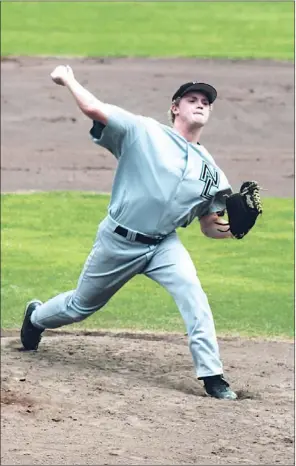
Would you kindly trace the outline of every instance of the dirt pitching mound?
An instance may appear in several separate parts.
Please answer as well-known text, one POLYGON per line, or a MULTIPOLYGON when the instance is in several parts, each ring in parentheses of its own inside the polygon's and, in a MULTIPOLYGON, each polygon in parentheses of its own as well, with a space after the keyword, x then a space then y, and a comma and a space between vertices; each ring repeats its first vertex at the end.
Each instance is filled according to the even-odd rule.
POLYGON ((1 464, 6 465, 79 465, 123 464, 144 465, 171 464, 177 465, 274 464, 294 465, 293 408, 293 342, 232 339, 221 339, 220 344, 226 375, 239 395, 239 401, 218 401, 205 396, 202 385, 195 378, 186 337, 181 335, 119 334, 76 335, 57 333, 53 338, 49 333, 43 339, 38 352, 21 352, 18 337, 2 338, 2 366, 1 409, 2 435, 1 464))

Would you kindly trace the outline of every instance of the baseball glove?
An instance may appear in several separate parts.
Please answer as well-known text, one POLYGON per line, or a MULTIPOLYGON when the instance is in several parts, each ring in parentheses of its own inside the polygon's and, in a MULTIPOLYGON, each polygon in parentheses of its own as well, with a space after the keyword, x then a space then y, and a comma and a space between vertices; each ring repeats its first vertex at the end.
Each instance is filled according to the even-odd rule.
POLYGON ((236 239, 240 239, 244 237, 255 224, 258 216, 263 213, 262 208, 261 201, 259 192, 260 188, 257 182, 253 181, 247 181, 242 184, 239 193, 235 193, 226 198, 226 206, 230 230, 232 234, 236 239))

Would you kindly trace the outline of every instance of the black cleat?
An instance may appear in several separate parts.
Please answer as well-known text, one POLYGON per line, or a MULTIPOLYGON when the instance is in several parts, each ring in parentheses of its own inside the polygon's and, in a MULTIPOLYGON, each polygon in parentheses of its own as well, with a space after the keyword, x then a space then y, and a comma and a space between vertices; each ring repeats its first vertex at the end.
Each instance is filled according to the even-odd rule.
POLYGON ((204 383, 204 387, 207 394, 218 399, 235 400, 237 399, 237 396, 235 392, 231 390, 228 383, 223 377, 223 375, 217 375, 215 376, 207 377, 203 378, 204 383))
POLYGON ((41 335, 44 330, 36 327, 32 324, 30 318, 33 312, 39 305, 43 304, 40 300, 32 300, 27 304, 24 315, 24 318, 21 330, 21 341, 25 350, 37 350, 39 343, 41 339, 41 335))

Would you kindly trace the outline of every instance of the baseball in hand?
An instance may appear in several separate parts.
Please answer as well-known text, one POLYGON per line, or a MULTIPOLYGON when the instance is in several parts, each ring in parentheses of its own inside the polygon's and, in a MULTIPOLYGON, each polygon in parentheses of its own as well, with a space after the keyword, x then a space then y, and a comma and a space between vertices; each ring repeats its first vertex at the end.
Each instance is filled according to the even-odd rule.
POLYGON ((55 83, 59 85, 65 86, 69 78, 74 78, 74 74, 72 69, 70 66, 66 65, 58 65, 53 71, 50 76, 55 83))

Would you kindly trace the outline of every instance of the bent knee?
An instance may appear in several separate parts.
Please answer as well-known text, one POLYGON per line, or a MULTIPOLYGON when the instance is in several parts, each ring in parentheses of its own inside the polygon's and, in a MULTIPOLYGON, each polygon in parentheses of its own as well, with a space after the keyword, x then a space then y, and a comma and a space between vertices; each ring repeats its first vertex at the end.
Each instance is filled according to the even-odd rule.
POLYGON ((84 302, 86 303, 81 303, 73 296, 70 300, 67 307, 67 311, 69 315, 71 315, 72 319, 76 322, 82 321, 104 306, 105 303, 99 303, 94 305, 90 303, 84 302))

